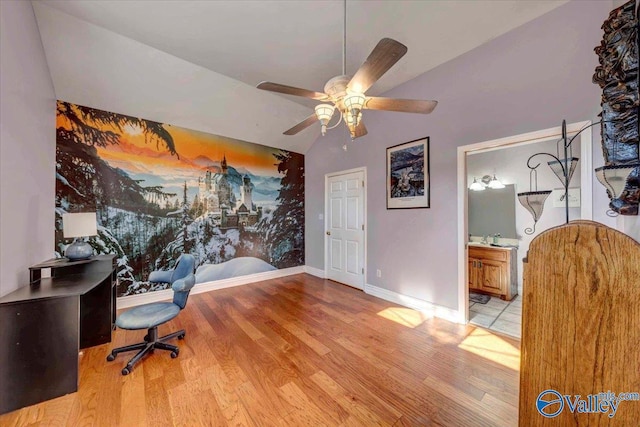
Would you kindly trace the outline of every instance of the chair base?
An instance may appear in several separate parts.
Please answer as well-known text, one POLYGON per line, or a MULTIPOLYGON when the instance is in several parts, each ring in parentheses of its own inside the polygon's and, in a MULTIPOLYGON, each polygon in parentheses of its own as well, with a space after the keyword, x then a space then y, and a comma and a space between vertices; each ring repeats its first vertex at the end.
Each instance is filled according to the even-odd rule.
POLYGON ((156 325, 155 327, 149 328, 147 334, 144 338, 144 342, 136 344, 121 347, 113 349, 107 357, 107 361, 113 361, 119 353, 137 350, 139 351, 127 364, 122 370, 122 375, 128 375, 133 369, 135 364, 141 360, 146 355, 152 352, 156 349, 166 350, 171 352, 171 357, 176 358, 179 353, 179 348, 176 346, 168 344, 164 342, 174 338, 183 339, 185 335, 185 330, 181 330, 158 338, 158 328, 156 325))

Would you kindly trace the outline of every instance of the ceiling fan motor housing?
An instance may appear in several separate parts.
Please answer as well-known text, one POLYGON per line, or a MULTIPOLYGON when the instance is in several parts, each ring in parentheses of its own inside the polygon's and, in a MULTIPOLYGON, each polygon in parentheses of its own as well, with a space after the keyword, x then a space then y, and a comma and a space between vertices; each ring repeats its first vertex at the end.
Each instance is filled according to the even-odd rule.
POLYGON ((347 86, 351 80, 351 76, 347 75, 341 75, 334 77, 327 82, 324 87, 324 92, 329 95, 332 101, 337 104, 346 96, 347 92, 347 86))

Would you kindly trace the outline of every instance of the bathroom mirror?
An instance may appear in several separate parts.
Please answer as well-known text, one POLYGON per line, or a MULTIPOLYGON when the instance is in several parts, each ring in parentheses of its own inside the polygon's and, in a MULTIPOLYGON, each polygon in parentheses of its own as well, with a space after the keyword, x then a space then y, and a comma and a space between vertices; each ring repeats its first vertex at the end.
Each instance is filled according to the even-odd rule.
POLYGON ((516 205, 516 194, 515 185, 511 184, 502 189, 487 189, 483 191, 468 191, 468 232, 474 236, 492 236, 498 232, 502 237, 514 239, 518 238, 516 231, 515 209, 516 205))

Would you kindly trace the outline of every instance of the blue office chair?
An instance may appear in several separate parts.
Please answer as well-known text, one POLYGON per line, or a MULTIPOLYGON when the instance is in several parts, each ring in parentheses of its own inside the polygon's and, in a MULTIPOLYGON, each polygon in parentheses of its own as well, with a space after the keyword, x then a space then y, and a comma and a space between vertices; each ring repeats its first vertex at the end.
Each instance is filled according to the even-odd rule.
POLYGON ((149 276, 148 281, 152 283, 167 283, 172 284, 177 280, 185 277, 189 274, 194 272, 195 268, 195 259, 192 255, 186 254, 182 254, 177 260, 173 269, 156 271, 151 272, 149 276))
POLYGON ((128 375, 133 369, 134 365, 146 355, 156 349, 171 351, 171 357, 176 358, 179 353, 179 347, 165 343, 174 338, 183 339, 186 333, 184 329, 158 338, 158 326, 176 317, 185 306, 191 289, 195 283, 195 276, 193 272, 195 261, 192 255, 183 254, 178 260, 175 269, 171 271, 155 272, 151 273, 150 277, 166 279, 161 273, 171 273, 169 277, 172 281, 172 288, 174 292, 173 302, 156 302, 135 307, 119 315, 115 323, 121 329, 133 330, 148 329, 143 342, 113 349, 107 357, 107 361, 113 361, 119 353, 136 350, 140 350, 127 364, 122 370, 122 375, 128 375), (173 280, 178 276, 177 271, 185 276, 173 280))

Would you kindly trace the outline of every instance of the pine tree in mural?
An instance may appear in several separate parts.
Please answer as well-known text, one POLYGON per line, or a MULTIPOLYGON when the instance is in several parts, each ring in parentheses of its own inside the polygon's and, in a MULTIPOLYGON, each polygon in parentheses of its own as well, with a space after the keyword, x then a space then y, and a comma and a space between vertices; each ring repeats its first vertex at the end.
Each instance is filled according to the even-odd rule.
POLYGON ((193 221, 189 214, 189 206, 187 196, 187 185, 186 180, 184 184, 183 195, 183 202, 181 208, 182 211, 181 216, 181 221, 183 232, 183 237, 182 239, 183 245, 182 249, 183 253, 189 253, 193 245, 192 239, 189 238, 188 227, 193 221))
POLYGON ((92 146, 99 146, 104 147, 111 144, 119 144, 118 134, 112 131, 100 130, 107 125, 121 132, 127 127, 137 128, 144 134, 147 143, 155 143, 158 150, 162 144, 173 155, 179 156, 174 145, 173 138, 163 127, 161 123, 146 120, 120 114, 104 111, 88 107, 81 107, 65 102, 57 101, 57 114, 66 118, 69 122, 74 142, 80 142, 92 146))
POLYGON ((281 181, 281 187, 277 198, 278 205, 271 217, 271 222, 263 221, 260 226, 267 247, 270 263, 278 268, 284 268, 303 265, 304 261, 304 156, 292 152, 282 151, 274 156, 279 162, 277 166, 279 173, 283 174, 281 181))
MULTIPOLYGON (((89 242, 97 253, 115 253, 118 258, 118 275, 124 287, 135 281, 132 274, 134 270, 139 274, 147 273, 144 267, 146 257, 153 256, 154 247, 142 254, 140 249, 147 246, 146 237, 155 233, 154 227, 146 227, 151 215, 164 214, 159 204, 168 200, 173 195, 155 187, 142 187, 141 181, 131 179, 125 172, 112 167, 98 156, 96 147, 104 147, 120 144, 120 135, 126 129, 136 129, 143 135, 147 144, 155 144, 157 150, 165 150, 178 157, 172 137, 159 123, 57 101, 58 120, 56 154, 56 251, 61 255, 64 250, 61 215, 67 212, 97 211, 99 221, 98 236, 91 238, 89 242), (113 232, 124 228, 123 237, 116 238, 113 232)), ((165 245, 161 243, 159 250, 165 245)))

